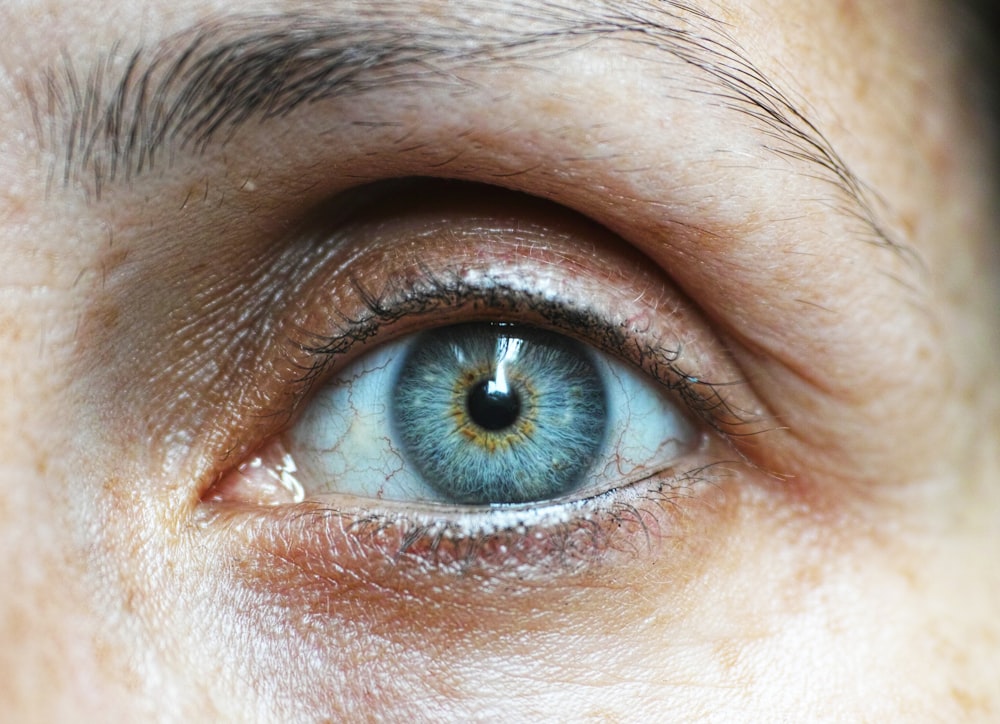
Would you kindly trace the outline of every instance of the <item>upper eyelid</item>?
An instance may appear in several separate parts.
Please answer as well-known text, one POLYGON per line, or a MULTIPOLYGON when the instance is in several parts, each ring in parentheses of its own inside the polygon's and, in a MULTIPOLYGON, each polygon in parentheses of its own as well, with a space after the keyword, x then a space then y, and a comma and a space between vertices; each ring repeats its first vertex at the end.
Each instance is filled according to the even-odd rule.
POLYGON ((367 318, 352 320, 351 326, 328 338, 313 333, 295 344, 316 357, 315 365, 308 367, 295 383, 310 386, 324 375, 325 369, 351 350, 357 338, 376 334, 378 329, 395 321, 407 306, 418 305, 421 315, 428 315, 457 301, 464 305, 506 297, 508 303, 523 305, 565 333, 576 332, 590 344, 596 344, 593 338, 583 336, 582 329, 597 335, 598 348, 646 370, 657 369, 662 384, 681 396, 692 410, 718 430, 725 428, 732 434, 735 429, 751 423, 750 414, 733 406, 722 392, 723 387, 744 383, 738 380, 715 381, 694 375, 678 366, 681 349, 662 348, 650 343, 641 344, 627 335, 620 326, 601 324, 598 314, 588 309, 567 307, 561 302, 495 282, 479 288, 465 284, 458 278, 437 277, 429 269, 421 282, 424 291, 413 296, 391 299, 388 294, 376 294, 358 285, 358 296, 364 300, 370 314, 367 318), (435 301, 435 297, 440 298, 440 308, 435 301))
MULTIPOLYGON (((766 415, 721 351, 705 343, 710 333, 693 306, 650 261, 590 221, 540 200, 496 188, 423 180, 418 186, 405 182, 378 184, 360 194, 365 201, 354 207, 360 226, 346 225, 332 242, 327 261, 317 263, 288 332, 287 343, 295 354, 286 383, 297 389, 295 405, 316 385, 372 338, 395 327, 400 318, 410 317, 410 324, 435 325, 435 315, 460 307, 473 307, 531 319, 606 352, 659 381, 688 412, 725 435, 755 434, 768 426, 766 415), (530 267, 571 266, 576 274, 608 275, 600 285, 614 292, 614 320, 603 306, 613 303, 610 297, 597 302, 574 293, 554 296, 544 273, 534 282, 530 267), (408 200, 400 217, 433 207, 430 219, 450 208, 446 222, 421 220, 414 229, 385 210, 381 197, 401 190, 408 200), (519 226, 503 235, 481 216, 484 199, 500 220, 516 213, 519 226), (490 248, 484 260, 467 261, 463 251, 449 249, 451 245, 490 248), (379 266, 375 281, 365 279, 366 257, 380 258, 384 254, 392 255, 379 266), (398 252, 392 244, 417 243, 408 233, 421 240, 418 248, 439 249, 430 258, 406 245, 398 252), (374 248, 355 238, 365 239, 369 222, 380 240, 374 248), (489 265, 510 257, 497 272, 488 272, 489 265), (475 284, 463 277, 477 268, 475 284), (328 264, 334 268, 333 279, 321 269, 328 264), (616 252, 595 251, 613 243, 616 252), (646 309, 658 310, 652 318, 646 317, 646 309)), ((320 214, 321 229, 329 226, 325 214, 320 214)))

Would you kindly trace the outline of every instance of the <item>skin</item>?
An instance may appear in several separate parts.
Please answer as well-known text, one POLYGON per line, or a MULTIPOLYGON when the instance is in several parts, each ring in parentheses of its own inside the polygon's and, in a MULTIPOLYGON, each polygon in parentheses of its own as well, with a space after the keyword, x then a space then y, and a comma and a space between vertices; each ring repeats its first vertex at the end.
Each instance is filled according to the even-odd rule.
MULTIPOLYGON (((0 93, 0 220, 0 700, 10 720, 199 720, 484 719, 986 721, 1000 716, 1000 566, 1000 388, 993 173, 982 118, 962 95, 968 69, 952 18, 938 4, 723 0, 705 7, 724 27, 681 13, 669 23, 727 36, 808 120, 860 184, 852 197, 815 167, 769 150, 745 116, 692 89, 711 87, 698 69, 616 36, 539 57, 454 68, 459 84, 378 87, 347 102, 320 102, 242 129, 199 154, 181 152, 140 176, 94 189, 92 167, 62 172, 65 153, 42 129, 63 128, 46 114, 40 68, 85 67, 122 36, 148 47, 195 24, 233 17, 225 2, 50 2, 12 4, 1 9, 0 93), (573 547, 564 521, 530 516, 545 544, 507 529, 486 536, 475 513, 338 495, 335 480, 302 477, 308 500, 290 503, 258 476, 232 477, 242 461, 271 454, 327 379, 303 392, 289 371, 310 360, 287 341, 297 329, 330 335, 332 312, 364 312, 346 268, 373 289, 454 261, 501 271, 511 282, 595 299, 610 319, 684 349, 684 373, 737 384, 718 388, 737 414, 716 421, 685 410, 705 442, 685 451, 650 501, 593 510, 600 534, 573 547), (466 193, 428 184, 411 205, 388 201, 338 231, 349 245, 332 250, 330 200, 364 181, 431 175, 470 184, 466 193), (449 539, 401 544, 413 516, 460 523, 449 539), (375 511, 394 522, 379 534, 351 524, 350 510, 375 511), (463 549, 479 525, 479 550, 463 549)), ((340 1, 316 5, 260 1, 242 12, 373 18, 424 29, 491 15, 472 3, 399 3, 394 12, 340 1)), ((380 330, 385 340, 468 317, 469 308, 443 309, 380 330)), ((543 28, 537 11, 497 27, 543 28)), ((541 321, 499 308, 479 318, 541 321)))

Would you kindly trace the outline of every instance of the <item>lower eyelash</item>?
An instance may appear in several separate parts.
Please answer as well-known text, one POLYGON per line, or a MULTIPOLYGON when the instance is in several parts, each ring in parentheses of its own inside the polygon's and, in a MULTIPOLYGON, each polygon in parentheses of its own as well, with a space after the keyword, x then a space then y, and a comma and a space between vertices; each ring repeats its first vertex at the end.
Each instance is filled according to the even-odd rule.
MULTIPOLYGON (((422 506, 397 513, 388 508, 375 513, 368 507, 336 507, 321 499, 268 511, 269 545, 256 550, 285 561, 311 576, 334 580, 349 570, 381 580, 427 580, 427 574, 482 577, 492 580, 563 577, 593 570, 594 564, 614 565, 616 561, 656 554, 668 539, 688 540, 687 521, 695 517, 687 505, 712 505, 705 498, 706 490, 718 489, 732 470, 727 462, 717 462, 675 474, 665 471, 625 487, 612 489, 586 499, 548 504, 489 508, 484 510, 422 506)), ((240 511, 228 506, 206 506, 207 514, 214 524, 221 515, 235 524, 240 511)), ((243 527, 261 522, 261 510, 255 507, 239 525, 243 527)))

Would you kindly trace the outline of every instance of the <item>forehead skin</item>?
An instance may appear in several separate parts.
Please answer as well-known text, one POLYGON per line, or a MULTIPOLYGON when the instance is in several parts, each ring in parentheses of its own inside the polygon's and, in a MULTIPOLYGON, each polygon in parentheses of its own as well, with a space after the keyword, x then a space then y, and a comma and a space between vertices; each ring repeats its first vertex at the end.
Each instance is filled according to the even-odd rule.
MULTIPOLYGON (((600 42, 548 38, 512 51, 503 42, 571 24, 558 8, 528 0, 508 14, 496 3, 243 3, 191 2, 22 2, 1 8, 0 105, 0 610, 0 701, 17 720, 447 718, 709 720, 989 720, 999 715, 1000 491, 995 189, 981 121, 961 94, 967 68, 947 4, 722 0, 693 8, 641 2, 584 3, 575 17, 613 19, 600 42), (264 511, 221 524, 197 518, 207 467, 259 444, 257 422, 234 423, 252 396, 229 380, 227 363, 267 369, 266 331, 296 321, 286 296, 316 281, 267 276, 257 268, 285 258, 285 229, 325 199, 362 180, 433 174, 525 192, 591 217, 663 268, 716 341, 702 345, 749 380, 746 407, 780 420, 735 443, 734 475, 684 513, 677 529, 643 557, 599 561, 579 576, 526 565, 523 578, 491 570, 465 579, 402 567, 386 573, 362 554, 333 556, 330 533, 280 525, 264 511), (69 78, 88 79, 104 59, 112 79, 137 47, 145 68, 207 26, 213 43, 255 30, 248 17, 292 14, 438 38, 427 68, 437 85, 382 75, 349 99, 308 103, 280 118, 252 121, 194 153, 190 145, 164 151, 154 170, 112 179, 66 146, 88 113, 69 78), (705 42, 694 61, 662 49, 692 35, 705 42), (454 60, 461 46, 503 55, 487 64, 454 60)), ((105 138, 91 157, 107 163, 115 144, 105 138)), ((263 389, 277 385, 257 370, 249 375, 263 389)))

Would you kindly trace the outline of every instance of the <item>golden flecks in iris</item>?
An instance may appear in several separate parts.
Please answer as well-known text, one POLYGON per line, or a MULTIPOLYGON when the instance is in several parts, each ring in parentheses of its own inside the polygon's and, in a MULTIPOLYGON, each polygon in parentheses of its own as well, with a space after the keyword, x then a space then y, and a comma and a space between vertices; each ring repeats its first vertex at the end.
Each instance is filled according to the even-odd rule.
POLYGON ((466 400, 470 390, 477 384, 485 380, 494 379, 495 371, 492 366, 484 364, 466 368, 457 376, 453 385, 449 414, 455 426, 455 433, 484 450, 490 454, 507 451, 515 447, 529 442, 537 430, 537 392, 527 379, 517 374, 515 370, 508 370, 508 381, 517 391, 521 398, 521 413, 519 419, 508 429, 497 431, 486 430, 475 423, 469 416, 466 405, 466 400))

